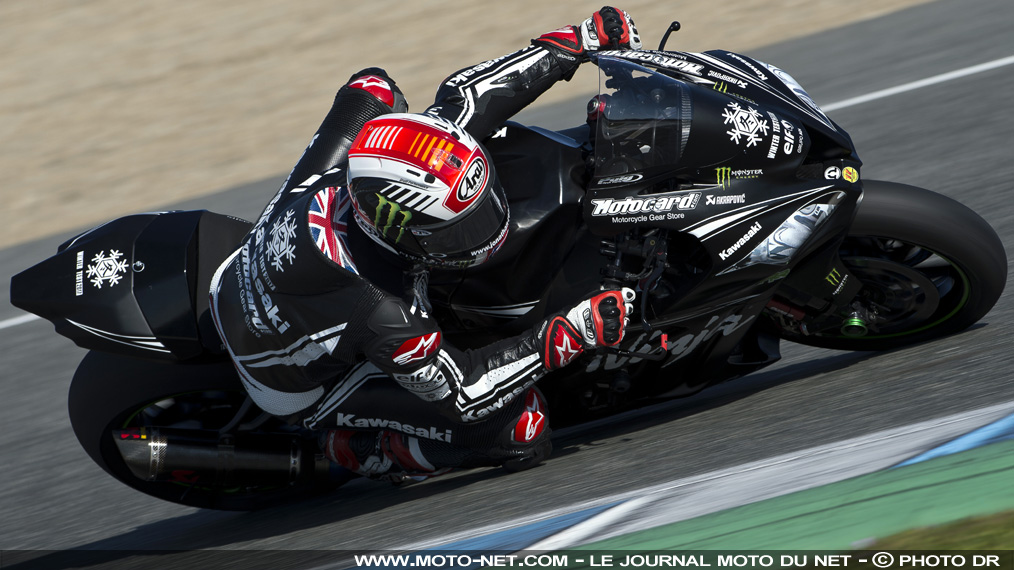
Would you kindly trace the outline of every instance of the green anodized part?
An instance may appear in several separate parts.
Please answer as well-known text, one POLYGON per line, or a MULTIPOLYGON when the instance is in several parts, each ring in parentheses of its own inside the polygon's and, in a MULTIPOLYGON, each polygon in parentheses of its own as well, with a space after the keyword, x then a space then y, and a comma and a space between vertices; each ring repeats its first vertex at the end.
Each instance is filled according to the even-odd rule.
POLYGON ((397 202, 391 201, 379 194, 375 194, 378 198, 378 203, 374 220, 374 224, 378 229, 383 237, 386 237, 387 231, 394 225, 398 215, 401 214, 400 229, 394 241, 395 244, 399 243, 404 234, 405 228, 408 222, 412 217, 411 211, 402 208, 397 202), (383 212, 387 206, 391 206, 383 224, 381 224, 381 218, 383 212))
POLYGON ((841 328, 841 331, 843 335, 851 337, 860 337, 865 335, 868 331, 865 321, 863 319, 856 317, 849 317, 844 322, 841 328))

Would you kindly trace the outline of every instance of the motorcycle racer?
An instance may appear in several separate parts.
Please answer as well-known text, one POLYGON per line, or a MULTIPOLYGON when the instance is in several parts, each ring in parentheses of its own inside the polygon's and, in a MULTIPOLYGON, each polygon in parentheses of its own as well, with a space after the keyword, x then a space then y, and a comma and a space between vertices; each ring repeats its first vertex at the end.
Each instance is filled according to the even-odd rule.
POLYGON ((438 88, 435 102, 421 114, 409 114, 404 95, 383 69, 368 68, 352 76, 338 92, 331 109, 292 171, 239 247, 218 269, 211 287, 212 310, 219 333, 252 400, 265 411, 322 432, 321 446, 328 459, 357 474, 394 480, 438 474, 450 468, 499 464, 516 471, 537 465, 551 450, 545 402, 533 384, 547 373, 571 362, 584 350, 618 345, 635 295, 631 289, 599 291, 524 333, 477 349, 459 350, 446 341, 431 314, 426 289, 429 268, 462 269, 484 263, 508 239, 510 220, 507 202, 487 151, 479 141, 561 79, 568 81, 590 52, 601 48, 638 49, 641 44, 630 16, 621 10, 605 6, 578 26, 568 26, 540 36, 527 48, 450 74, 438 88))

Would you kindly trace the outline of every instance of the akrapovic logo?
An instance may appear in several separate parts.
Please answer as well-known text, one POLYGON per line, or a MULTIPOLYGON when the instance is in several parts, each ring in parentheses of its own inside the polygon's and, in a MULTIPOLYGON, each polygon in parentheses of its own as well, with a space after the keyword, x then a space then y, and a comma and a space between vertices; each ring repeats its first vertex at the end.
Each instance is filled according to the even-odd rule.
POLYGON ((591 201, 593 207, 592 216, 604 216, 624 214, 669 212, 675 210, 691 210, 697 207, 701 194, 696 192, 678 196, 646 197, 648 198, 630 197, 619 199, 608 198, 602 199, 595 199, 591 201))
POLYGON ((745 204, 745 194, 741 194, 737 195, 732 195, 722 196, 708 195, 706 198, 706 205, 718 205, 741 204, 745 204))
POLYGON ((451 443, 452 439, 452 429, 439 430, 434 427, 417 427, 392 420, 373 418, 357 418, 355 414, 346 414, 339 412, 336 419, 337 427, 390 429, 418 437, 438 441, 451 443))
POLYGON ((731 256, 757 234, 763 228, 759 222, 755 222, 750 228, 748 232, 741 238, 738 241, 727 248, 719 252, 719 256, 721 260, 725 260, 731 256))

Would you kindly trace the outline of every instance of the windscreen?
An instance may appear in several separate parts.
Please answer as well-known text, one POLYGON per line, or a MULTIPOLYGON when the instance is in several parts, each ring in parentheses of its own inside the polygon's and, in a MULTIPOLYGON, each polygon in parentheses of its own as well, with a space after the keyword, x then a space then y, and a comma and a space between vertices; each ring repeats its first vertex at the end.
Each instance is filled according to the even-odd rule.
POLYGON ((692 112, 688 90, 680 81, 626 60, 604 56, 597 58, 600 75, 599 93, 590 111, 597 114, 594 175, 598 178, 643 171, 658 167, 678 168, 689 136, 692 112))

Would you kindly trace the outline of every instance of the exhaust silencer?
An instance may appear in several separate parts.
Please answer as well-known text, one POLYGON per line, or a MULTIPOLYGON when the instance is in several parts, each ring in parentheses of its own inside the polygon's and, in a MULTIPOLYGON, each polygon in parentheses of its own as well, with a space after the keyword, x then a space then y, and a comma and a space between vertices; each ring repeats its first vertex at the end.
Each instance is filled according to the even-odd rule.
POLYGON ((283 485, 295 483, 302 473, 313 474, 314 452, 303 453, 307 443, 294 436, 257 434, 232 435, 220 437, 217 431, 175 430, 152 428, 113 430, 112 436, 125 463, 135 476, 146 481, 161 481, 223 485, 283 485))

